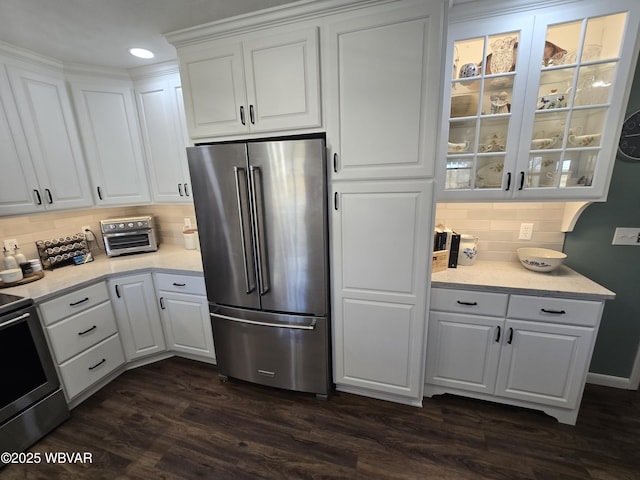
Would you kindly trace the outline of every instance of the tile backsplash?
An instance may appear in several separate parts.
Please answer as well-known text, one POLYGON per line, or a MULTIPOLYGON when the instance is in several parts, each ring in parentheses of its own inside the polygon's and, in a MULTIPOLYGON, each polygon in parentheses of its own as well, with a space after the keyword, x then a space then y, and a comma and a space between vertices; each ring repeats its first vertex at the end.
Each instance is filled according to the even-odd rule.
POLYGON ((565 234, 561 231, 565 208, 565 203, 540 202, 542 203, 438 203, 436 207, 436 225, 443 224, 459 233, 471 234, 479 238, 477 259, 481 260, 512 261, 517 262, 516 249, 520 247, 542 247, 562 251, 565 234), (533 235, 531 240, 519 240, 520 223, 533 223, 533 235))
POLYGON ((143 215, 154 215, 157 225, 157 229, 160 243, 183 244, 182 233, 184 218, 189 218, 195 228, 195 215, 193 205, 149 205, 143 206, 104 208, 97 208, 60 212, 51 212, 20 216, 0 218, 0 240, 16 238, 23 254, 28 258, 37 258, 37 250, 34 243, 38 240, 45 240, 78 233, 83 225, 89 225, 97 237, 99 248, 103 249, 102 239, 100 234, 99 221, 104 219, 143 215))

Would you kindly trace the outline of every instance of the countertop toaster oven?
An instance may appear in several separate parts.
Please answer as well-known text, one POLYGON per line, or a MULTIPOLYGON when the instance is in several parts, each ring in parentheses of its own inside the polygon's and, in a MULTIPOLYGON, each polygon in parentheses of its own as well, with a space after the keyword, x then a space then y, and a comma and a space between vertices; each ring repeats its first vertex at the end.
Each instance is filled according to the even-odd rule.
POLYGON ((152 216, 140 216, 136 217, 119 218, 103 220, 99 223, 104 243, 106 254, 111 257, 127 254, 156 251, 159 248, 154 226, 154 221, 152 216))

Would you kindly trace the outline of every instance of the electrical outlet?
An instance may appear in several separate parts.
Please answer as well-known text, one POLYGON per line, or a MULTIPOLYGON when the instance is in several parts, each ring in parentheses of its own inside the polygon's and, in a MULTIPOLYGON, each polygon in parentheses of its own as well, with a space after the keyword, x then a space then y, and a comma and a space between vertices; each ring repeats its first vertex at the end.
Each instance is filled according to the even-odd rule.
POLYGON ((530 240, 532 239, 533 229, 533 223, 521 223, 520 227, 519 238, 521 240, 530 240))
POLYGON ((617 227, 612 241, 612 245, 633 245, 640 246, 640 228, 617 227))
POLYGON ((82 225, 81 230, 85 235, 85 237, 87 241, 91 241, 95 240, 95 237, 91 231, 90 226, 83 226, 82 225))
POLYGON ((16 239, 5 239, 4 242, 4 248, 10 252, 13 253, 18 244, 16 239))

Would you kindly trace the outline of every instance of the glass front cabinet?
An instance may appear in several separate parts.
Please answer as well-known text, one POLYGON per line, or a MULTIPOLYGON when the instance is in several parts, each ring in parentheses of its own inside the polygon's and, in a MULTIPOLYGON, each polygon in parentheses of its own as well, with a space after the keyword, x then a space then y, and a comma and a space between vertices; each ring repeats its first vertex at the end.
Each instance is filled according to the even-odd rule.
POLYGON ((564 6, 463 21, 451 20, 448 31, 446 92, 444 100, 442 133, 439 160, 440 200, 556 199, 605 200, 616 154, 617 145, 636 60, 640 2, 633 0, 602 2, 589 0, 564 6))

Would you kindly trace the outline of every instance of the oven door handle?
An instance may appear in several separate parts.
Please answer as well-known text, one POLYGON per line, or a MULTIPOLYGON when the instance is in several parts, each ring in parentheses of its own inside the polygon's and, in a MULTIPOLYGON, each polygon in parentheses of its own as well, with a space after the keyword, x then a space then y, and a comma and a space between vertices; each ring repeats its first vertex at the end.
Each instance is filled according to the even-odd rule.
POLYGON ((21 315, 12 319, 6 321, 2 323, 0 323, 0 328, 8 327, 9 326, 19 322, 31 316, 30 313, 25 313, 21 315))

